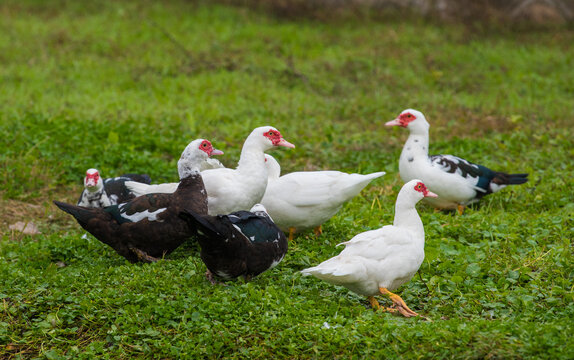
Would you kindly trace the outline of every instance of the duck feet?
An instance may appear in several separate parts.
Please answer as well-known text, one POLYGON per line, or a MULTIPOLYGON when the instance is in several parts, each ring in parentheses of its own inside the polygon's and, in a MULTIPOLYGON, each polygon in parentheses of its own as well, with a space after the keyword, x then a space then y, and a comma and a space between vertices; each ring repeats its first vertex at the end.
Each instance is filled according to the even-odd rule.
POLYGON ((385 288, 381 287, 380 286, 379 290, 381 294, 390 298, 393 303, 392 308, 386 308, 388 309, 392 309, 400 313, 406 317, 414 317, 419 315, 409 308, 401 297, 391 292, 385 288))
POLYGON ((215 279, 214 275, 213 274, 210 270, 207 270, 205 274, 206 279, 213 285, 216 285, 218 283, 215 279))
POLYGON ((321 235, 322 235, 322 226, 320 225, 315 228, 314 227, 314 232, 317 237, 321 235))
POLYGON ((147 263, 150 263, 159 261, 160 259, 149 255, 145 252, 144 251, 134 247, 130 247, 129 249, 136 255, 139 261, 147 263))
POLYGON ((465 206, 463 205, 459 205, 461 204, 457 205, 457 211, 459 215, 462 215, 465 209, 465 206))

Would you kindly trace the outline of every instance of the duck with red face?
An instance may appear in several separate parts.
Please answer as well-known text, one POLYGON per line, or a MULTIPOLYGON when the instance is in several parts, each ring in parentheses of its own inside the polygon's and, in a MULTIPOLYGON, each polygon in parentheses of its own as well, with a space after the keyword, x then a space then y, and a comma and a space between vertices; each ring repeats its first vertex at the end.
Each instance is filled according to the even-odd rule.
POLYGON ((424 245, 425 241, 424 228, 415 206, 422 199, 438 197, 433 192, 429 191, 423 182, 417 178, 404 184, 397 197, 395 205, 395 215, 393 224, 358 234, 350 240, 338 245, 345 245, 343 251, 338 255, 325 261, 314 267, 302 270, 303 275, 312 275, 331 284, 343 286, 356 293, 368 297, 370 303, 373 308, 401 314, 406 317, 419 316, 407 306, 401 297, 391 292, 410 280, 418 270, 424 259, 424 245), (381 295, 389 298, 393 304, 390 308, 381 307, 374 296, 381 295))
POLYGON ((84 179, 84 189, 77 204, 79 206, 94 208, 99 208, 126 202, 134 198, 134 194, 129 191, 125 185, 125 181, 135 181, 149 184, 152 181, 148 175, 130 174, 121 175, 119 177, 103 179, 97 169, 91 168, 86 171, 86 175, 84 179))
POLYGON ((431 191, 439 195, 437 199, 424 199, 438 209, 457 209, 461 215, 465 206, 478 201, 486 195, 496 192, 509 185, 523 184, 527 181, 528 174, 523 173, 517 174, 509 174, 492 170, 484 166, 476 164, 452 155, 429 155, 429 130, 430 126, 422 112, 412 109, 407 109, 400 113, 397 118, 384 124, 388 126, 398 126, 408 129, 410 134, 403 148, 399 161, 399 170, 402 180, 406 182, 416 178, 421 179, 431 191))

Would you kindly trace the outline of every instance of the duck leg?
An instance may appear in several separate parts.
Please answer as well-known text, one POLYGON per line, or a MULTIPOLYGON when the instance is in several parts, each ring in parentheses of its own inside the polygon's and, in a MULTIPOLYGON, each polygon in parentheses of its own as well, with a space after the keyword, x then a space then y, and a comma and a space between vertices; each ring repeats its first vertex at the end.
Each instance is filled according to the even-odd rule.
POLYGON ((459 205, 461 204, 457 205, 457 211, 459 215, 462 215, 465 209, 465 206, 463 205, 459 205))
POLYGON ((289 242, 293 241, 293 240, 295 229, 294 227, 290 227, 289 229, 288 240, 289 242))
POLYGON ((205 274, 206 279, 213 285, 216 285, 217 283, 214 276, 212 272, 208 269, 205 274))
POLYGON ((381 307, 380 306, 378 302, 374 296, 369 296, 368 299, 372 308, 376 310, 377 310, 381 307))
POLYGON ((145 252, 144 251, 134 247, 129 247, 130 251, 131 251, 137 256, 138 260, 146 263, 150 263, 159 261, 160 259, 149 255, 145 252))
POLYGON ((395 307, 403 316, 407 317, 411 317, 418 316, 418 314, 409 308, 401 297, 391 292, 385 288, 383 287, 379 287, 379 290, 381 294, 390 298, 393 303, 393 307, 395 307))
POLYGON ((317 237, 321 235, 322 233, 322 226, 320 225, 318 226, 314 229, 314 232, 317 237))

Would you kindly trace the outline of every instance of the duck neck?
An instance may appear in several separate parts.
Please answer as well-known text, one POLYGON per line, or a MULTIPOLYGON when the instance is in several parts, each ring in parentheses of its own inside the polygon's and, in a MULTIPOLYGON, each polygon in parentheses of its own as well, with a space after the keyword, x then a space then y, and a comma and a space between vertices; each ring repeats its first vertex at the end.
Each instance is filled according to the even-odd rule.
POLYGON ((393 225, 397 227, 409 230, 417 235, 417 238, 422 238, 424 242, 424 227, 419 215, 415 207, 415 204, 409 204, 401 203, 398 200, 395 206, 395 215, 393 225))
POLYGON ((265 165, 265 158, 264 149, 257 143, 249 138, 247 138, 243 146, 238 164, 237 170, 241 173, 250 175, 254 172, 258 175, 263 172, 266 179, 267 177, 267 171, 265 165))
POLYGON ((424 130, 420 130, 416 132, 412 132, 409 136, 402 150, 401 157, 407 156, 409 158, 417 158, 421 157, 425 158, 428 157, 429 149, 429 138, 428 129, 424 130))

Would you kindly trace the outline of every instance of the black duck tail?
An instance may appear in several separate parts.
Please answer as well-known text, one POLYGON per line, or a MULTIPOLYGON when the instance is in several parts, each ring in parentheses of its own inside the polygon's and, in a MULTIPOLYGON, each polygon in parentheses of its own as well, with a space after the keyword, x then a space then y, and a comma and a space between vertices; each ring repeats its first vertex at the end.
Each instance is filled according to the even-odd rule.
POLYGON ((55 205, 59 207, 62 211, 66 212, 74 217, 81 226, 84 227, 93 215, 92 213, 93 209, 86 208, 78 206, 57 201, 53 201, 55 205))
POLYGON ((180 213, 180 217, 186 220, 192 228, 196 229, 199 233, 200 237, 217 237, 222 236, 215 225, 208 220, 213 216, 199 214, 194 211, 189 209, 186 209, 180 213))
POLYGON ((528 181, 528 175, 530 174, 525 173, 523 174, 511 174, 507 175, 508 177, 508 184, 513 185, 522 184, 528 181))
POLYGON ((501 172, 497 172, 492 180, 493 183, 500 186, 501 185, 516 185, 525 183, 528 179, 528 174, 509 174, 501 172))

